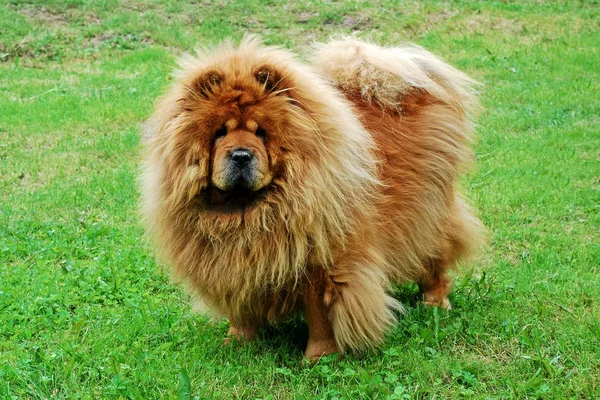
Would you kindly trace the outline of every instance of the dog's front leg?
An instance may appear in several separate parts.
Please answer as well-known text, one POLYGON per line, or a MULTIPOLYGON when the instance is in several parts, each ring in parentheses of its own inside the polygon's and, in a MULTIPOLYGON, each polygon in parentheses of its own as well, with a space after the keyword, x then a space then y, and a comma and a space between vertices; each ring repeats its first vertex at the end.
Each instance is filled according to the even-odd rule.
POLYGON ((328 309, 324 302, 324 288, 314 281, 315 284, 308 284, 303 297, 303 307, 304 317, 308 325, 309 331, 309 336, 307 346, 305 353, 305 357, 313 362, 317 361, 322 356, 338 352, 339 350, 336 343, 331 323, 328 316, 328 309))
POLYGON ((230 327, 227 333, 228 337, 223 340, 227 344, 231 343, 232 338, 236 340, 240 343, 244 341, 252 341, 256 339, 257 335, 257 328, 255 324, 250 323, 246 323, 236 322, 233 318, 228 318, 230 322, 230 327))

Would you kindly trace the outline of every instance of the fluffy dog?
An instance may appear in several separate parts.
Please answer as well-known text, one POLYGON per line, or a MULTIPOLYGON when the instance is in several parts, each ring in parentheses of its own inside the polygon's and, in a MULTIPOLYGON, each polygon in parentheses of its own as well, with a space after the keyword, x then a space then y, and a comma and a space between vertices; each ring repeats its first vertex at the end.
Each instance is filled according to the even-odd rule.
POLYGON ((386 292, 393 282, 417 281, 425 303, 450 308, 447 297, 451 283, 446 273, 480 246, 482 226, 457 191, 456 180, 472 157, 472 111, 475 101, 472 79, 417 47, 385 48, 352 39, 335 40, 315 48, 311 67, 299 62, 287 50, 264 46, 258 39, 249 37, 238 46, 229 43, 183 58, 172 89, 159 101, 145 131, 146 152, 142 180, 142 209, 147 229, 164 260, 214 314, 228 317, 231 324, 229 334, 238 339, 253 340, 259 327, 302 311, 310 332, 305 356, 313 360, 330 353, 380 345, 403 306, 386 292))

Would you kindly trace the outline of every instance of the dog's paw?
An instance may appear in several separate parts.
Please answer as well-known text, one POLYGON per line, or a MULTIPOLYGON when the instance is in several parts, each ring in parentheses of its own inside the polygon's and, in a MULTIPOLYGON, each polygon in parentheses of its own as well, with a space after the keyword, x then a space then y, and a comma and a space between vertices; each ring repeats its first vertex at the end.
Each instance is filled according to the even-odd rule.
POLYGON ((423 304, 430 306, 439 307, 445 310, 451 310, 452 308, 451 304, 448 298, 446 297, 440 300, 438 298, 430 297, 426 295, 425 295, 423 300, 423 304))
POLYGON ((340 353, 338 347, 334 340, 312 341, 309 340, 304 356, 306 362, 314 363, 318 361, 321 357, 336 353, 340 353))
POLYGON ((257 337, 257 329, 254 327, 246 327, 231 326, 227 333, 227 337, 223 339, 223 343, 226 345, 232 344, 234 342, 242 343, 248 341, 254 341, 257 337))

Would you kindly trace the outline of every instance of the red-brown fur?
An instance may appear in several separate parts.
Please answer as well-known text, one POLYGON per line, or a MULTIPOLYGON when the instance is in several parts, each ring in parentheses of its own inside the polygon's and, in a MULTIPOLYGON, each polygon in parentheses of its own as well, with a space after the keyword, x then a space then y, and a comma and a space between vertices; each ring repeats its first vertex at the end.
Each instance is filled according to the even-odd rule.
POLYGON ((264 47, 254 39, 247 39, 237 48, 231 45, 182 60, 182 70, 174 87, 159 103, 146 132, 148 142, 142 186, 142 205, 149 235, 153 237, 162 257, 214 314, 228 316, 234 337, 252 339, 258 326, 302 311, 310 328, 306 356, 312 359, 331 352, 366 348, 380 344, 402 306, 386 293, 391 282, 419 282, 425 303, 450 307, 447 297, 451 283, 446 273, 481 244, 481 226, 458 192, 455 181, 472 157, 470 110, 474 102, 469 78, 420 49, 385 49, 353 40, 330 43, 317 50, 313 61, 317 71, 299 63, 284 50, 264 47), (253 202, 241 206, 230 204, 226 168, 229 155, 237 147, 249 148, 255 154, 257 177, 251 186, 253 202))

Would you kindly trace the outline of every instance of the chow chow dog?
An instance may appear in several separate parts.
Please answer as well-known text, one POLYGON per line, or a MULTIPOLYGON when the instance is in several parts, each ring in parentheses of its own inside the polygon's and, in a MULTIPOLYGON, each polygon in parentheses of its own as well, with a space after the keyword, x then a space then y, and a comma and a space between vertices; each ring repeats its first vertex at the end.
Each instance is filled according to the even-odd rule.
POLYGON ((411 46, 386 48, 352 38, 339 39, 315 46, 309 62, 301 62, 288 50, 264 45, 256 37, 247 37, 237 45, 229 43, 183 57, 171 88, 159 101, 144 131, 145 152, 141 182, 142 208, 146 229, 162 259, 214 315, 228 317, 231 327, 228 334, 239 340, 254 340, 259 327, 301 312, 310 331, 305 356, 312 360, 331 353, 365 349, 381 344, 403 306, 387 292, 393 283, 416 281, 424 303, 449 309, 450 271, 481 247, 483 227, 458 190, 457 179, 472 159, 473 117, 476 101, 473 80, 421 48, 411 46))

